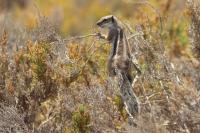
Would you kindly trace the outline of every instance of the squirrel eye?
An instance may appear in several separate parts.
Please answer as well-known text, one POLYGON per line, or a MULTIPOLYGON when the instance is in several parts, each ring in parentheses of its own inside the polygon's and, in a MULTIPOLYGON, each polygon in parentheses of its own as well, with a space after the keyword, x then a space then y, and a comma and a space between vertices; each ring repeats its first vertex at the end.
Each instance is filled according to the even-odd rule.
POLYGON ((113 23, 114 21, 114 17, 112 15, 111 19, 113 23))

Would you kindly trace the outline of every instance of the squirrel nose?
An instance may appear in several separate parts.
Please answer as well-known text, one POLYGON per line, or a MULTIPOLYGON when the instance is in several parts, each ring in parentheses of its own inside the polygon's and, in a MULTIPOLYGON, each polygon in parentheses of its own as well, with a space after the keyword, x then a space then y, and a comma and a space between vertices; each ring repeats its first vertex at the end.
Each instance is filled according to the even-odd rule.
POLYGON ((101 23, 99 21, 95 24, 98 26, 101 26, 101 23))
POLYGON ((100 26, 100 23, 98 22, 95 24, 98 26, 100 26))

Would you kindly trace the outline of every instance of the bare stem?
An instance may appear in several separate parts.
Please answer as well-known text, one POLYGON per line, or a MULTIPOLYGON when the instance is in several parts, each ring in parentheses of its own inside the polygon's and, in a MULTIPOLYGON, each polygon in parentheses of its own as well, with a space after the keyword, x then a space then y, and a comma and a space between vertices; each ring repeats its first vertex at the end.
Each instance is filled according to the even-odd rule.
POLYGON ((90 37, 98 37, 100 35, 97 33, 92 33, 94 34, 90 34, 81 36, 76 36, 71 38, 65 39, 63 40, 66 41, 70 41, 82 39, 90 37))

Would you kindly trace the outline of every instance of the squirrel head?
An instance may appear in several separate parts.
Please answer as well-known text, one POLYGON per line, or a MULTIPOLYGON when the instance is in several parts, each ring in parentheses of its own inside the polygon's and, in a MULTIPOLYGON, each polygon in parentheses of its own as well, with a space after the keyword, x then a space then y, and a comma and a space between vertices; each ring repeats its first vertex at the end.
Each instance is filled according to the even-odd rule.
POLYGON ((112 15, 110 15, 102 17, 100 20, 98 20, 96 24, 98 25, 96 26, 99 26, 101 28, 106 28, 110 29, 118 27, 117 20, 117 18, 116 17, 112 15))

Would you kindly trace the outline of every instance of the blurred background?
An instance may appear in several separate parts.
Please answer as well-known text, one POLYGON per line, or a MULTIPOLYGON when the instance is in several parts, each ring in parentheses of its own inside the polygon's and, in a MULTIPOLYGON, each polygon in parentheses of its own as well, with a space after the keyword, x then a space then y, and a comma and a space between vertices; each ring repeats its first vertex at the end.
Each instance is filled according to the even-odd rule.
MULTIPOLYGON (((1 0, 1 11, 0 9, 1 15, 1 19, 3 14, 11 15, 13 20, 17 23, 19 21, 28 28, 34 28, 37 24, 39 15, 46 16, 53 25, 56 26, 58 31, 64 35, 68 34, 73 35, 80 34, 80 32, 89 32, 94 28, 96 20, 105 15, 112 14, 117 16, 121 19, 127 20, 133 24, 138 24, 145 23, 145 21, 150 21, 155 23, 157 22, 158 14, 155 13, 154 9, 146 4, 144 4, 146 0, 108 0, 110 1, 104 0, 56 0, 58 1, 51 0, 45 1, 37 0, 31 1, 33 0, 1 0)), ((174 26, 181 28, 181 26, 185 25, 182 20, 183 20, 186 12, 184 7, 185 7, 185 0, 148 0, 147 2, 151 3, 151 5, 155 7, 161 15, 165 17, 165 22, 164 24, 168 26, 169 30, 174 26)))
POLYGON ((35 0, 1 0, 0 3, 1 6, 0 11, 0 21, 4 21, 4 25, 8 25, 7 28, 11 28, 8 23, 11 22, 13 26, 16 25, 24 27, 30 30, 34 29, 39 25, 41 16, 47 18, 48 22, 54 27, 56 31, 59 35, 64 37, 68 36, 72 36, 86 34, 95 32, 97 28, 95 24, 98 19, 103 16, 107 15, 112 14, 116 16, 122 20, 127 21, 134 27, 136 25, 141 25, 145 26, 148 25, 152 28, 159 28, 160 22, 159 15, 162 16, 163 26, 163 35, 167 38, 165 45, 169 46, 172 53, 178 55, 181 51, 176 50, 186 50, 189 42, 188 35, 189 21, 190 21, 187 8, 185 8, 186 4, 186 0, 147 0, 149 1, 141 0, 108 0, 110 1, 102 0, 56 0, 58 1, 51 0, 47 1, 35 0))
MULTIPOLYGON (((200 84, 199 62, 200 52, 200 34, 199 30, 200 24, 200 4, 199 0, 85 0, 0 0, 0 132, 10 131, 11 127, 14 131, 21 130, 18 132, 59 133, 63 132, 70 133, 102 133, 106 132, 113 133, 131 132, 142 133, 184 133, 200 133, 200 120, 198 115, 200 111, 200 100, 199 96, 200 84), (134 87, 134 91, 138 97, 141 103, 141 118, 137 121, 138 127, 131 127, 128 123, 128 116, 124 108, 123 102, 115 86, 117 83, 107 75, 106 65, 110 47, 106 42, 94 36, 79 38, 75 37, 95 33, 100 31, 95 25, 97 20, 103 16, 111 14, 117 16, 119 19, 128 25, 133 33, 142 32, 143 34, 132 38, 132 44, 135 49, 135 55, 141 69, 142 73, 134 87)), ((134 77, 137 72, 133 71, 134 77)))

